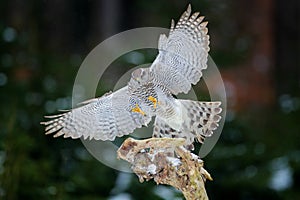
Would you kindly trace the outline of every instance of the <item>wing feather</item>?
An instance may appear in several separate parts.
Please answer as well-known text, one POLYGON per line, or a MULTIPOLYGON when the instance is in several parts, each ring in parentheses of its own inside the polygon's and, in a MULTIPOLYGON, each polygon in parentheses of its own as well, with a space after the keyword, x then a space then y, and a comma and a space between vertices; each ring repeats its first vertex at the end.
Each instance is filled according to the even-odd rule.
POLYGON ((129 102, 128 87, 125 87, 115 92, 106 94, 104 96, 86 101, 78 107, 64 113, 45 117, 52 120, 45 122, 41 122, 45 127, 46 134, 54 134, 54 137, 62 136, 66 137, 77 138, 83 137, 85 139, 89 138, 99 140, 113 140, 118 137, 132 133, 137 128, 149 123, 151 119, 145 117, 138 113, 131 112, 129 106, 129 102))
POLYGON ((175 27, 172 19, 170 32, 168 38, 166 35, 162 34, 159 39, 159 54, 151 66, 150 69, 154 75, 157 82, 167 87, 175 95, 182 92, 187 93, 191 88, 191 84, 196 84, 200 79, 202 75, 202 70, 207 68, 207 60, 209 48, 209 38, 207 26, 207 22, 202 22, 203 16, 198 17, 200 13, 198 12, 191 15, 191 6, 189 5, 187 10, 183 13, 175 27))

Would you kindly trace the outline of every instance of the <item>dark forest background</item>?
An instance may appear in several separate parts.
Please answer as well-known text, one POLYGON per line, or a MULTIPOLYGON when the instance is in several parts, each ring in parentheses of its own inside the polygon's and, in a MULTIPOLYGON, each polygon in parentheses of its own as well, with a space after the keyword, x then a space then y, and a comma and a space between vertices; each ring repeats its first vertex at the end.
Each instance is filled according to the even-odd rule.
MULTIPOLYGON (((228 114, 223 132, 219 141, 210 154, 204 158, 207 170, 212 174, 214 181, 206 183, 209 199, 300 199, 300 43, 299 0, 267 0, 195 0, 191 1, 177 0, 148 0, 112 0, 108 1, 84 0, 47 0, 43 1, 1 0, 0 5, 0 194, 0 199, 108 199, 112 200, 147 199, 182 199, 181 194, 174 189, 164 186, 158 186, 152 181, 140 184, 134 174, 120 173, 100 163, 87 152, 79 140, 63 139, 44 135, 43 127, 39 124, 44 115, 57 113, 57 109, 67 109, 71 107, 72 90, 77 71, 86 55, 103 40, 117 33, 133 28, 150 26, 169 28, 171 18, 177 20, 190 1, 193 11, 200 11, 209 23, 209 33, 211 37, 211 49, 210 54, 218 66, 225 82, 228 98, 228 114)), ((120 76, 123 67, 133 66, 125 59, 121 59, 114 67, 112 76, 120 76)), ((100 84, 104 88, 98 88, 98 97, 111 88, 109 81, 100 84)))

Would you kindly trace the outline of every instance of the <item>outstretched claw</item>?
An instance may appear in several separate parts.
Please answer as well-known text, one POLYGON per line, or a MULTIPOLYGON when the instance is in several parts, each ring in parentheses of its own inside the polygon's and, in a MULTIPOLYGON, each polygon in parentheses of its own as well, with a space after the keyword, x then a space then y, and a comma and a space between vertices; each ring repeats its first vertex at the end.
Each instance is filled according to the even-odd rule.
POLYGON ((148 99, 149 100, 154 103, 153 104, 154 109, 156 109, 158 103, 159 104, 160 104, 155 97, 151 96, 149 96, 148 99))
POLYGON ((133 107, 131 111, 134 112, 141 113, 144 117, 145 115, 145 114, 140 108, 138 105, 137 103, 134 108, 133 107))

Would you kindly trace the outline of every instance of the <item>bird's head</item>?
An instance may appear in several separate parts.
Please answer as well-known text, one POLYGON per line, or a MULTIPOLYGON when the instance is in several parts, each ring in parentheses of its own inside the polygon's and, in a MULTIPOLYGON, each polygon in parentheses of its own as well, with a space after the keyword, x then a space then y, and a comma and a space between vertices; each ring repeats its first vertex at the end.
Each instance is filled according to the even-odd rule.
POLYGON ((135 70, 134 70, 131 75, 132 79, 133 79, 139 83, 140 84, 144 84, 149 82, 150 80, 150 73, 149 68, 139 68, 135 70))

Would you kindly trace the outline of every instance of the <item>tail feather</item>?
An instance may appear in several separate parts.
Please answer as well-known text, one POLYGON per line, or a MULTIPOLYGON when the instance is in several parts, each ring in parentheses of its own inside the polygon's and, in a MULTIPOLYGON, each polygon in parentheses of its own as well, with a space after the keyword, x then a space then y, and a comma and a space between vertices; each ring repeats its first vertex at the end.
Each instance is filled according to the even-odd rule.
POLYGON ((218 129, 218 123, 222 117, 218 114, 222 113, 221 102, 204 102, 188 100, 179 100, 181 107, 181 116, 182 120, 177 123, 181 123, 180 128, 178 130, 172 127, 170 120, 161 118, 162 117, 157 116, 155 120, 154 125, 153 137, 161 137, 182 138, 186 138, 186 147, 189 149, 193 149, 193 143, 196 137, 201 144, 206 137, 212 136, 214 130, 218 129))
POLYGON ((217 129, 219 125, 218 122, 220 121, 221 117, 219 114, 223 111, 222 110, 221 106, 220 108, 221 102, 204 102, 188 100, 179 100, 182 104, 184 109, 183 108, 184 125, 189 131, 195 135, 199 142, 203 141, 204 138, 212 136, 213 132, 213 131, 217 129))

